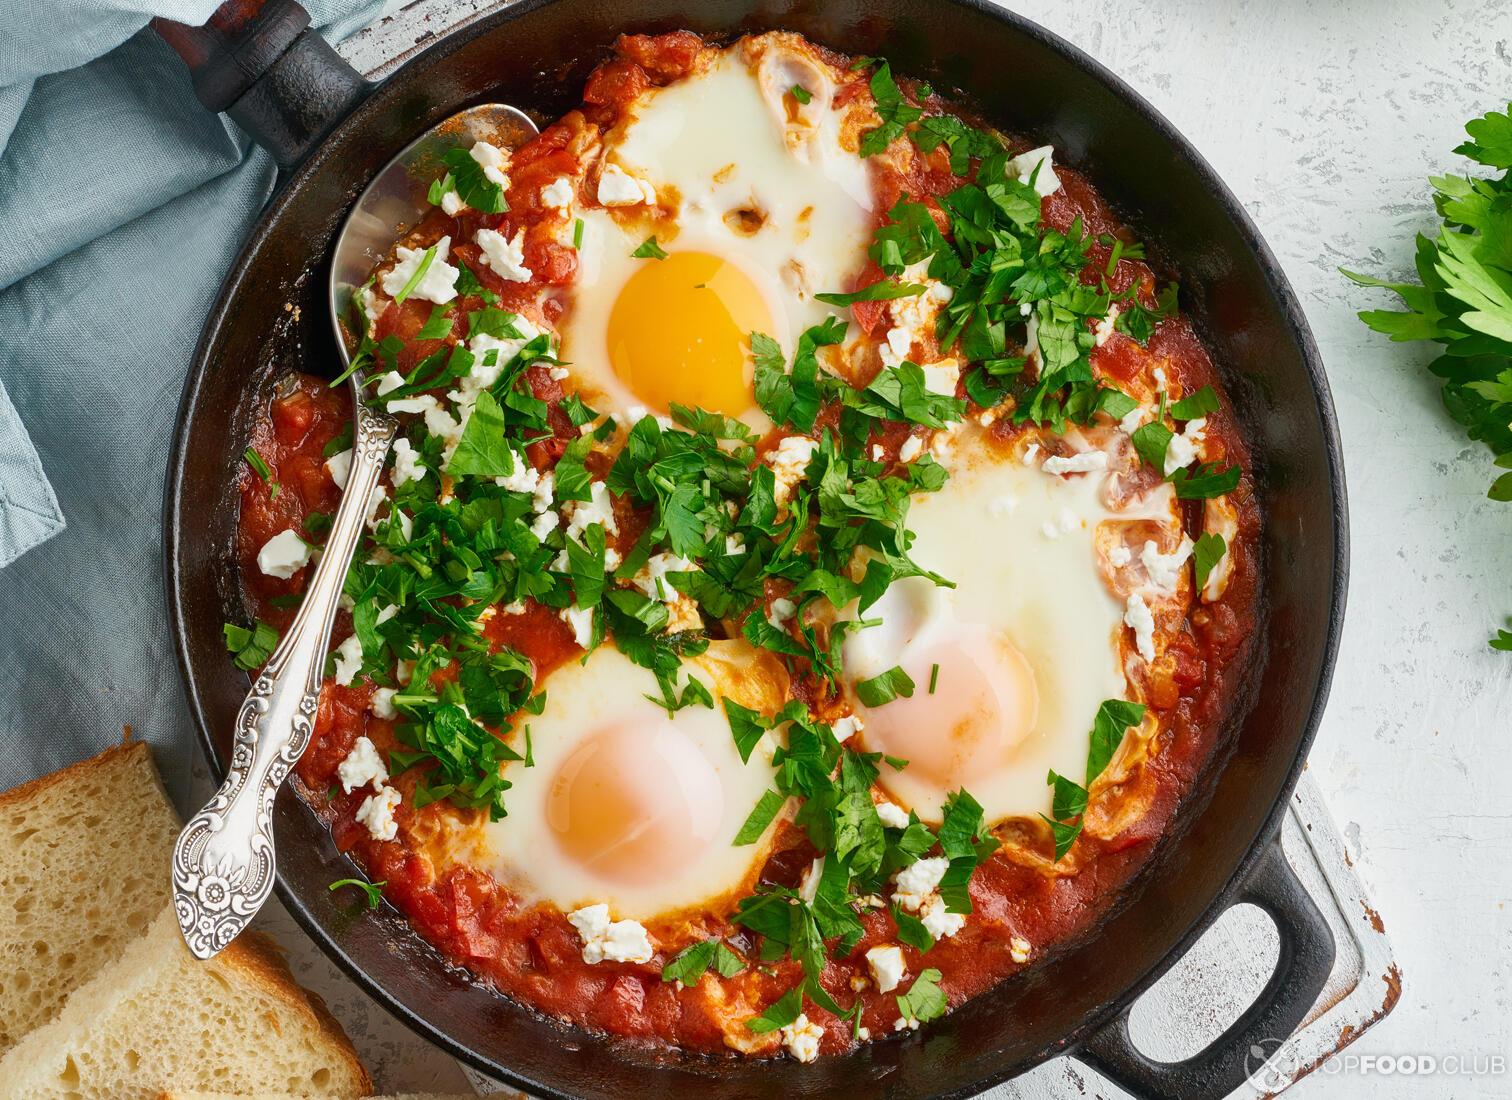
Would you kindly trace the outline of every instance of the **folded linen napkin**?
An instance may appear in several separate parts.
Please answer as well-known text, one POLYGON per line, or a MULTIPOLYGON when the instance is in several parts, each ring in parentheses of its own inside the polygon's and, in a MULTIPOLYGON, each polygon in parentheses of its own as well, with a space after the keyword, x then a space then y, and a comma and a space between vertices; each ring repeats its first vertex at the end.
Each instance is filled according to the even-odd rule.
MULTIPOLYGON (((144 26, 155 16, 202 24, 217 5, 211 0, 0 0, 0 746, 0 789, 100 751, 128 724, 156 746, 164 775, 186 779, 191 740, 164 610, 160 561, 162 496, 167 453, 182 384, 204 315, 274 181, 273 163, 231 123, 200 108, 180 60, 144 26)), ((385 12, 377 0, 307 1, 314 23, 333 41, 385 12)))

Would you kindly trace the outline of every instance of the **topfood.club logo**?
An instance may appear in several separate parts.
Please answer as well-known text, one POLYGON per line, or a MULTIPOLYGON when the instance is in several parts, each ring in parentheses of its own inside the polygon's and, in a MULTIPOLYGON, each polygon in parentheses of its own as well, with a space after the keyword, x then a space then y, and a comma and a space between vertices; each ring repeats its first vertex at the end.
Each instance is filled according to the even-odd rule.
POLYGON ((1294 1048, 1286 1046, 1285 1039, 1266 1038, 1253 1043, 1246 1053, 1245 1066, 1248 1082, 1258 1093, 1267 1094, 1279 1092, 1293 1083, 1300 1068, 1298 1056, 1294 1048))

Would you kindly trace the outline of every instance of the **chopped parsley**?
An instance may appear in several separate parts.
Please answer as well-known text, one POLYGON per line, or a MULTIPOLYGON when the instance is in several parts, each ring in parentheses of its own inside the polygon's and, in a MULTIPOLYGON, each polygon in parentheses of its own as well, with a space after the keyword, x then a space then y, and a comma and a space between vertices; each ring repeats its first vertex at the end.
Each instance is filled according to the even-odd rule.
POLYGON ((655 235, 647 238, 647 239, 630 254, 632 258, 664 260, 669 255, 659 244, 655 235))
POLYGON ((386 880, 372 883, 356 878, 348 878, 335 881, 329 884, 328 890, 332 892, 345 887, 353 887, 363 891, 366 896, 366 903, 369 908, 375 908, 380 904, 382 897, 381 888, 387 884, 386 880))
POLYGON ((277 481, 273 479, 272 472, 267 463, 255 449, 249 447, 244 453, 244 459, 260 479, 269 485, 269 492, 270 498, 275 498, 281 489, 277 481))
POLYGON ((259 668, 267 662, 279 640, 279 632, 270 625, 257 619, 251 629, 230 623, 223 624, 223 633, 228 652, 233 656, 234 662, 239 668, 249 671, 259 668))

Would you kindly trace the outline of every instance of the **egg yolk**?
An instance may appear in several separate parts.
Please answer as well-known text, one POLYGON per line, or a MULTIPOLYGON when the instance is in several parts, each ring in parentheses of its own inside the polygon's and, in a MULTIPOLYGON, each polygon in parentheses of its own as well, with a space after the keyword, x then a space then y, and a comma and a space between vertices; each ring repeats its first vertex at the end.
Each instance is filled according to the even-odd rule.
POLYGON ((907 759, 909 775, 923 778, 944 792, 996 772, 1008 765, 1014 748, 1032 735, 1038 716, 1039 698, 1033 669, 1023 654, 1008 639, 983 629, 940 641, 918 656, 922 663, 939 665, 932 694, 926 688, 928 673, 910 698, 901 697, 865 713, 866 748, 907 759))
POLYGON ((750 332, 774 332, 771 314, 756 284, 737 266, 708 252, 673 252, 663 260, 646 259, 619 292, 608 321, 608 353, 614 371, 638 399, 664 414, 674 402, 739 417, 754 405, 753 370, 748 344, 750 332))
POLYGON ((647 885, 685 868, 715 842, 724 806, 719 774, 694 741, 668 723, 633 723, 589 736, 564 759, 552 781, 546 807, 547 823, 566 856, 600 877, 622 884, 647 885))

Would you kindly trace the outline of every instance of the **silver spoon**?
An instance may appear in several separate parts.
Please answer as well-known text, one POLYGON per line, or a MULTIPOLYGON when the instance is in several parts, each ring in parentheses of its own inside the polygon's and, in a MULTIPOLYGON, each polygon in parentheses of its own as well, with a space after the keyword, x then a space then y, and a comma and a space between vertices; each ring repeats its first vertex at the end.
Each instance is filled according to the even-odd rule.
MULTIPOLYGON (((349 475, 327 540, 291 626, 270 657, 239 710, 227 778, 210 802, 191 819, 176 842, 173 863, 174 904, 181 930, 192 953, 201 960, 214 956, 242 931, 268 898, 276 878, 272 816, 276 793, 309 743, 317 714, 327 648, 346 573, 362 533, 372 495, 398 424, 363 401, 365 379, 359 370, 347 379, 355 418, 353 452, 349 475)), ((340 320, 354 293, 402 236, 426 213, 425 188, 439 173, 444 151, 485 139, 502 148, 515 148, 537 132, 535 124, 514 106, 486 103, 452 116, 432 128, 393 158, 360 195, 337 237, 330 277, 331 318, 343 368, 350 364, 340 320)))

